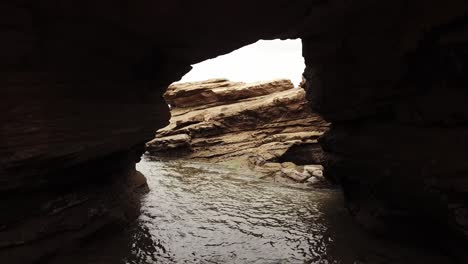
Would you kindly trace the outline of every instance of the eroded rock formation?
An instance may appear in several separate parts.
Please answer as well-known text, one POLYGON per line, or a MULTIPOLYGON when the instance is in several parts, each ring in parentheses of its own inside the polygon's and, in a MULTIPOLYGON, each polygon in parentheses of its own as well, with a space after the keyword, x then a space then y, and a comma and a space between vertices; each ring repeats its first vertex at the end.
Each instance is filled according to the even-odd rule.
MULTIPOLYGON (((378 219, 381 227, 414 219, 422 219, 433 224, 433 229, 467 238, 467 149, 464 141, 467 117, 466 95, 468 3, 464 0, 360 1, 282 1, 148 1, 121 2, 100 0, 36 1, 5 0, 0 5, 0 84, 0 175, 2 203, 0 230, 1 241, 12 241, 3 237, 13 231, 18 237, 29 232, 22 224, 43 217, 32 209, 43 208, 36 204, 41 194, 48 193, 54 196, 45 199, 43 204, 84 187, 90 196, 96 194, 95 189, 87 187, 102 179, 117 181, 115 175, 129 175, 144 143, 151 139, 155 130, 167 125, 169 110, 161 97, 166 87, 189 70, 191 64, 225 53, 262 38, 302 38, 307 67, 305 72, 307 96, 311 107, 335 125, 322 142, 328 154, 327 173, 342 184, 352 210, 359 219, 378 219)), ((2 256, 26 246, 38 249, 43 240, 29 239, 27 244, 13 242, 0 248, 2 256)), ((72 234, 78 229, 70 229, 67 236, 74 241, 72 234)), ((2 262, 17 263, 22 261, 12 258, 2 262)), ((30 259, 38 259, 37 249, 30 259)))
POLYGON ((264 177, 273 177, 278 181, 282 181, 286 178, 298 182, 304 182, 312 177, 317 176, 301 167, 298 172, 295 166, 283 166, 277 162, 296 162, 303 165, 308 164, 320 164, 323 159, 323 153, 316 140, 327 130, 329 124, 316 114, 312 113, 305 98, 305 91, 301 88, 297 88, 288 80, 279 80, 250 83, 231 82, 225 79, 213 79, 208 81, 174 84, 170 85, 164 95, 165 100, 172 106, 170 124, 156 133, 156 138, 147 143, 147 150, 156 156, 166 156, 204 160, 212 162, 226 162, 232 160, 239 162, 244 162, 251 167, 255 167, 255 172, 262 172, 264 177), (308 151, 304 156, 300 149, 308 151))
MULTIPOLYGON (((156 133, 156 138, 147 144, 147 151, 161 155, 170 155, 176 152, 181 156, 194 159, 208 159, 212 161, 224 161, 241 157, 253 157, 265 161, 278 161, 288 149, 295 145, 310 144, 318 145, 317 140, 327 128, 328 124, 317 115, 310 112, 305 99, 305 91, 301 88, 295 88, 290 80, 279 80, 247 84, 231 82, 224 79, 216 79, 200 82, 174 84, 170 86, 164 96, 166 100, 172 107, 170 124, 156 133)), ((310 163, 320 163, 316 159, 310 163)))

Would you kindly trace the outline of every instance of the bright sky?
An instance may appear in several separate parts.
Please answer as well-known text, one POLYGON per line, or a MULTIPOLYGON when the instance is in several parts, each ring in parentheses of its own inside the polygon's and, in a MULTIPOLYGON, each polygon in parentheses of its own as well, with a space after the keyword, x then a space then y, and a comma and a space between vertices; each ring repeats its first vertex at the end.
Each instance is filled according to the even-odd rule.
POLYGON ((302 56, 302 44, 300 39, 296 40, 262 40, 227 54, 192 65, 193 69, 182 78, 179 82, 199 81, 215 78, 226 78, 232 81, 252 82, 282 78, 290 79, 297 86, 301 81, 303 72, 305 67, 304 60, 302 56))

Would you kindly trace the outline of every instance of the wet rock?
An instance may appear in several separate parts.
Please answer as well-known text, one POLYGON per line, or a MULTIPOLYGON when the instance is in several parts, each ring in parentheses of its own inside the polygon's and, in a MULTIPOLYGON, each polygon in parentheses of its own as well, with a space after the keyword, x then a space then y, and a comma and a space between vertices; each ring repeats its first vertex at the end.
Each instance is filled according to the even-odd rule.
POLYGON ((190 141, 191 139, 189 135, 183 134, 179 134, 175 135, 165 137, 157 138, 156 138, 146 144, 148 150, 154 152, 162 151, 165 150, 169 150, 185 148, 190 148, 190 141))
POLYGON ((294 169, 288 168, 282 168, 281 171, 283 177, 287 177, 293 179, 294 181, 302 183, 309 179, 311 176, 307 171, 301 172, 298 171, 294 169))
POLYGON ((261 174, 261 178, 273 178, 276 182, 287 183, 307 183, 308 186, 323 188, 327 187, 329 188, 333 186, 331 185, 325 177, 323 177, 323 166, 319 165, 313 165, 299 166, 291 162, 278 163, 272 162, 265 162, 251 167, 252 170, 261 174))
POLYGON ((311 175, 317 177, 323 177, 323 171, 324 169, 322 165, 306 165, 305 167, 304 165, 304 170, 308 172, 311 175))

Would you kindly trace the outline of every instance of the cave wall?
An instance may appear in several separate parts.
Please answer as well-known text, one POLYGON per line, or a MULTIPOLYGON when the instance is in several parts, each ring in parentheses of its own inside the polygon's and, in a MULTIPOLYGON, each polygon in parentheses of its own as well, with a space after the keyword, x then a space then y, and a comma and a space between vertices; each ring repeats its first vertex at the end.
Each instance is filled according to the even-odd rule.
MULTIPOLYGON (((110 193, 83 204, 83 211, 94 212, 93 206, 104 199, 103 208, 118 208, 102 215, 110 216, 137 208, 137 203, 122 207, 109 205, 132 199, 134 191, 125 191, 127 198, 117 199, 111 194, 133 189, 134 165, 143 151, 144 142, 152 138, 155 131, 168 123, 169 111, 161 96, 168 85, 190 70, 191 64, 229 52, 259 39, 302 38, 306 69, 304 73, 310 105, 335 125, 322 142, 328 157, 326 168, 331 178, 343 185, 352 212, 368 227, 385 227, 396 216, 422 216, 440 226, 447 226, 457 234, 466 234, 467 226, 466 189, 466 149, 464 140, 466 132, 466 61, 468 4, 463 0, 399 1, 291 0, 221 2, 212 0, 200 1, 173 1, 47 0, 43 1, 9 0, 0 3, 0 123, 0 193, 1 197, 0 241, 11 241, 0 245, 0 256, 16 250, 19 257, 42 239, 51 240, 50 255, 58 249, 61 233, 86 234, 83 227, 105 217, 84 219, 82 225, 45 232, 31 231, 26 227, 35 221, 56 225, 74 214, 66 208, 60 211, 62 218, 52 221, 47 204, 76 192, 82 197, 96 197, 96 186, 110 186, 119 182, 118 187, 106 189, 110 193), (37 234, 19 243, 7 238, 24 234, 37 234)), ((121 222, 129 222, 136 214, 122 214, 121 222)), ((32 259, 45 256, 32 254, 32 259)), ((15 262, 26 262, 18 257, 15 262)))
MULTIPOLYGON (((372 231, 384 234, 404 233, 410 231, 440 230, 440 236, 449 236, 449 232, 465 238, 468 234, 467 185, 468 148, 464 140, 467 131, 468 67, 468 17, 466 12, 467 4, 460 2, 442 3, 432 1, 422 4, 415 1, 408 2, 376 3, 372 8, 358 11, 363 19, 356 25, 351 18, 349 24, 341 26, 347 31, 334 31, 330 38, 313 36, 304 39, 304 52, 307 68, 304 74, 307 80, 308 98, 314 110, 333 123, 333 127, 328 134, 321 139, 322 146, 327 153, 328 160, 325 164, 329 178, 342 185, 350 210, 359 222, 372 231)), ((344 16, 357 17, 357 13, 351 11, 344 16)))

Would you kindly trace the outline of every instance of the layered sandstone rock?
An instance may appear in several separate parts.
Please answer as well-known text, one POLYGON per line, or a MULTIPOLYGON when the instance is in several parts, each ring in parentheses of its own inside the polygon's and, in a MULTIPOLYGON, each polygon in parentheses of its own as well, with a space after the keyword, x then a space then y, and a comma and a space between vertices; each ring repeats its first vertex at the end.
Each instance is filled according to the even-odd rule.
MULTIPOLYGON (((317 115, 310 112, 305 99, 305 91, 301 88, 295 88, 289 80, 279 80, 247 84, 243 83, 236 83, 223 79, 218 79, 199 82, 174 84, 169 87, 164 97, 173 107, 171 111, 172 117, 168 126, 159 130, 155 139, 147 143, 147 150, 153 154, 162 155, 175 155, 195 159, 207 159, 216 162, 245 157, 254 158, 261 161, 278 161, 293 146, 299 147, 304 144, 312 144, 318 146, 317 140, 327 128, 328 124, 317 115)), ((309 163, 318 163, 320 160, 310 160, 309 163)), ((320 157, 320 151, 318 147, 316 157, 320 157)))

